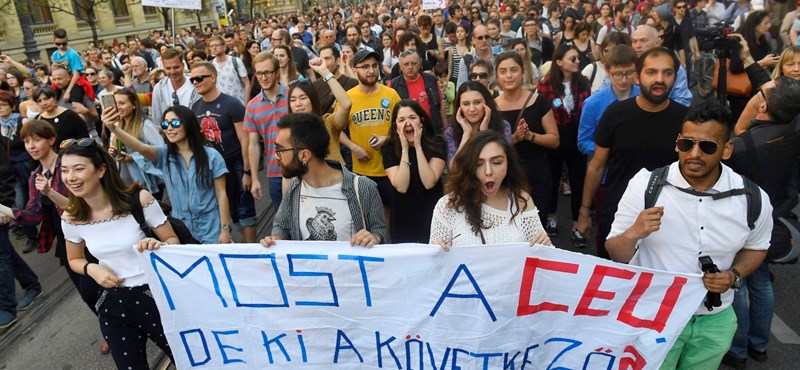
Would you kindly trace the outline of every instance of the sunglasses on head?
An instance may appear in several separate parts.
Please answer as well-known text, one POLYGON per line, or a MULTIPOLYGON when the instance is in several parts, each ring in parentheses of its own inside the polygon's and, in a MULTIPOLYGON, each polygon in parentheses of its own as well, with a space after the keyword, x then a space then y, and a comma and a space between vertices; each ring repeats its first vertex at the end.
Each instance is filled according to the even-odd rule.
POLYGON ((163 130, 167 130, 170 126, 173 128, 177 129, 177 128, 181 127, 182 123, 178 118, 171 120, 166 120, 161 123, 161 127, 163 130))
POLYGON ((471 80, 480 79, 485 79, 489 77, 489 73, 487 72, 480 72, 478 73, 471 73, 469 76, 471 80))
POLYGON ((81 139, 69 139, 62 141, 60 145, 60 149, 68 148, 76 145, 83 148, 89 147, 93 145, 94 141, 93 139, 89 138, 83 138, 81 139))
POLYGON ((200 75, 198 76, 197 76, 189 78, 189 81, 192 83, 201 83, 207 78, 212 77, 212 75, 200 75))
POLYGON ((719 146, 716 142, 708 140, 697 140, 689 138, 680 138, 676 141, 676 145, 679 151, 684 152, 688 152, 692 150, 696 143, 702 152, 708 155, 711 155, 717 152, 719 146))

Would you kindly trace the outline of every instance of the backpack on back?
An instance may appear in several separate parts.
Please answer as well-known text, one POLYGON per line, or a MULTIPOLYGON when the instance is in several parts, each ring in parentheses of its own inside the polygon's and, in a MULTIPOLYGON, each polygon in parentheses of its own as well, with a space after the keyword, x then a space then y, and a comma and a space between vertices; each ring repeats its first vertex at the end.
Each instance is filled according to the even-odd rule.
MULTIPOLYGON (((133 192, 128 200, 131 205, 131 213, 141 229, 147 237, 158 238, 153 232, 151 228, 146 224, 139 195, 142 189, 140 188, 133 192)), ((180 244, 201 244, 191 233, 183 221, 174 217, 167 215, 167 220, 170 224, 179 240, 180 244)), ((158 206, 161 206, 160 201, 158 206)))

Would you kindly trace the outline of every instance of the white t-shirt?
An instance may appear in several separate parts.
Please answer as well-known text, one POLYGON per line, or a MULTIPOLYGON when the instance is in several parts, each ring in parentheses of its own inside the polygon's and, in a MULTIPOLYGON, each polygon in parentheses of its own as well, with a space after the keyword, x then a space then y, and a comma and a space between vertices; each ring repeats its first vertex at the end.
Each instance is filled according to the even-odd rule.
MULTIPOLYGON (((85 241, 85 245, 94 256, 99 260, 99 264, 107 267, 113 271, 117 276, 125 279, 121 286, 129 287, 140 286, 148 283, 147 279, 138 262, 137 252, 132 247, 145 236, 132 214, 127 214, 87 224, 74 224, 62 219, 62 230, 67 241, 78 244, 85 241)), ((163 224, 167 219, 158 203, 154 200, 142 208, 146 223, 150 228, 155 228, 163 224)))
POLYGON ((247 71, 241 58, 229 56, 226 56, 225 64, 219 65, 215 57, 212 61, 217 70, 217 86, 220 91, 225 94, 237 98, 244 106, 248 103, 244 95, 244 87, 241 80, 242 77, 247 77, 247 71), (235 60, 238 65, 238 76, 233 64, 235 60))
POLYGON ((341 182, 327 187, 315 188, 302 181, 300 192, 299 221, 302 239, 305 240, 348 241, 355 232, 347 199, 341 189, 341 182))

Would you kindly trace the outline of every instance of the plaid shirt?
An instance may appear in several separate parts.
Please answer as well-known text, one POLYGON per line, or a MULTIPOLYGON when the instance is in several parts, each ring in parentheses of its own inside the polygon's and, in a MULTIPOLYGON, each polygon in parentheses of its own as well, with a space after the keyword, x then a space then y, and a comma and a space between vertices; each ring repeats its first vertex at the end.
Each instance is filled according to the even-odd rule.
MULTIPOLYGON (((35 186, 35 181, 36 175, 43 172, 43 168, 40 164, 29 177, 29 201, 24 209, 16 208, 12 208, 16 220, 20 225, 31 226, 41 224, 38 237, 38 246, 37 251, 40 253, 45 253, 49 251, 52 245, 56 235, 56 223, 60 222, 59 218, 63 210, 58 207, 48 198, 42 196, 35 186), (43 202, 41 198, 47 198, 43 202)), ((52 176, 51 181, 51 188, 64 196, 68 196, 68 190, 62 180, 60 168, 61 158, 59 155, 55 162, 55 171, 52 176)))
POLYGON ((583 91, 579 90, 579 84, 574 81, 570 84, 574 105, 571 113, 568 113, 563 103, 564 95, 557 96, 555 88, 550 82, 550 77, 546 77, 539 82, 537 89, 539 93, 550 103, 556 120, 557 125, 565 125, 571 123, 578 124, 579 122, 584 102, 591 95, 590 88, 583 91), (559 99, 561 103, 557 104, 555 99, 559 99))

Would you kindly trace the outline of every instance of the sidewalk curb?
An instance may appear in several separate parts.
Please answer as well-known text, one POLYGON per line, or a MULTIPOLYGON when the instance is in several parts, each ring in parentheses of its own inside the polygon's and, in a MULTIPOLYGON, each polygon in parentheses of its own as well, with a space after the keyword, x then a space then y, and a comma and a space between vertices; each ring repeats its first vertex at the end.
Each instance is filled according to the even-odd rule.
POLYGON ((57 288, 43 294, 38 300, 40 304, 35 304, 26 311, 24 315, 20 315, 16 324, 12 326, 4 333, 0 337, 0 356, 18 339, 27 332, 39 322, 41 318, 50 313, 66 296, 75 291, 69 278, 64 277, 64 281, 57 285, 57 288))

